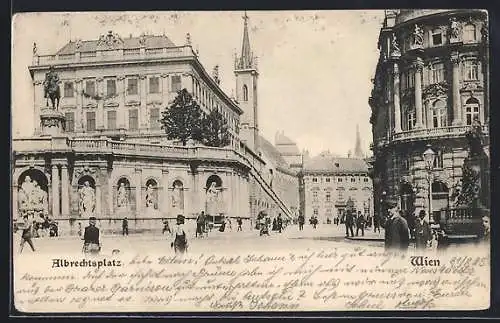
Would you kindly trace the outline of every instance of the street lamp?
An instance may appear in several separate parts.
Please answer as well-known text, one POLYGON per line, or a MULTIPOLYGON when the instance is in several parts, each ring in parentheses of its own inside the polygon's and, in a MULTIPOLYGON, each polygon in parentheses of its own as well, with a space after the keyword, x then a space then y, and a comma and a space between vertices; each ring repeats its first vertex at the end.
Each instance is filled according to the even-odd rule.
POLYGON ((433 223, 432 210, 432 175, 435 158, 436 154, 430 147, 430 145, 429 144, 427 149, 423 154, 423 159, 426 165, 426 169, 428 174, 429 192, 429 201, 428 199, 429 207, 429 224, 431 224, 431 220, 433 223))

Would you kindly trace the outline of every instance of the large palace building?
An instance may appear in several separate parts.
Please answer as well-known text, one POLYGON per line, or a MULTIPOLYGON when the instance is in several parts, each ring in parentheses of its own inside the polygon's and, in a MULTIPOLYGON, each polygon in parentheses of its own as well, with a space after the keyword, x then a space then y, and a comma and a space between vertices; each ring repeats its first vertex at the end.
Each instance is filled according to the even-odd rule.
POLYGON ((33 63, 29 68, 33 83, 35 126, 33 137, 13 139, 13 216, 43 214, 59 221, 62 227, 93 215, 99 217, 101 227, 119 226, 119 220, 126 216, 134 221, 136 229, 162 225, 160 220, 181 214, 193 218, 202 210, 217 219, 226 216, 254 219, 258 212, 266 210, 273 215, 295 216, 299 203, 297 173, 302 161, 301 156, 289 148, 291 143, 278 142, 276 147, 259 135, 258 118, 257 82, 259 74, 250 46, 247 15, 244 20, 242 52, 235 62, 236 98, 229 98, 220 87, 216 67, 211 75, 202 66, 187 34, 185 45, 177 46, 166 36, 147 35, 124 37, 110 31, 94 40, 71 41, 53 55, 40 56, 34 48, 33 63), (217 108, 228 122, 231 141, 226 148, 214 148, 192 142, 185 146, 168 140, 159 122, 161 115, 181 89, 187 89, 205 113, 217 108), (52 109, 50 101, 44 97, 44 82, 49 71, 59 77, 61 97, 58 109, 52 109))
POLYGON ((480 124, 488 147, 489 104, 488 97, 489 76, 488 71, 488 33, 487 12, 480 10, 386 10, 384 23, 381 29, 378 44, 380 55, 374 79, 374 86, 369 102, 372 109, 371 121, 373 132, 373 171, 376 213, 381 209, 381 201, 387 198, 397 199, 406 214, 418 208, 429 209, 428 201, 432 201, 432 213, 435 217, 441 209, 449 206, 451 192, 462 176, 462 166, 467 153, 465 134, 473 123, 480 124), (435 153, 434 165, 426 169, 423 154, 429 146, 435 153))

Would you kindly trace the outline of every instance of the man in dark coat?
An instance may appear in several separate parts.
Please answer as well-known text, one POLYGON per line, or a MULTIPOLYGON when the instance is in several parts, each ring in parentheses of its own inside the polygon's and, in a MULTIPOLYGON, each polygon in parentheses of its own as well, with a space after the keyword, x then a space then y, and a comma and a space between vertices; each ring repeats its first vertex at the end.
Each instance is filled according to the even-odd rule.
POLYGON ((407 222, 401 215, 396 203, 391 203, 389 206, 389 210, 390 218, 386 221, 385 226, 385 246, 386 250, 394 249, 401 250, 407 250, 409 245, 409 231, 407 222))
POLYGON ((345 212, 345 221, 346 233, 346 237, 349 237, 349 230, 352 238, 353 237, 354 237, 353 227, 354 225, 354 217, 353 210, 351 209, 347 209, 345 212))
POLYGON ((96 218, 94 217, 90 217, 89 220, 89 226, 86 227, 84 233, 84 251, 87 255, 87 253, 93 254, 97 254, 99 253, 101 248, 100 241, 100 235, 99 230, 96 226, 96 218))
POLYGON ((129 233, 128 226, 128 221, 127 217, 125 217, 122 222, 122 234, 123 236, 127 235, 127 237, 129 233))
POLYGON ((425 220, 426 214, 425 210, 421 210, 419 213, 418 219, 415 224, 415 231, 414 235, 415 235, 416 248, 419 249, 425 249, 430 241, 432 240, 432 234, 429 223, 425 220))
POLYGON ((281 213, 279 213, 277 219, 276 218, 277 229, 281 234, 283 227, 283 220, 281 216, 281 213))
POLYGON ((356 236, 358 236, 359 232, 360 229, 363 237, 364 235, 364 230, 366 221, 365 220, 364 215, 360 212, 362 211, 358 211, 358 215, 356 221, 356 236))
POLYGON ((298 218, 299 230, 303 230, 305 220, 303 215, 301 214, 299 214, 298 218))

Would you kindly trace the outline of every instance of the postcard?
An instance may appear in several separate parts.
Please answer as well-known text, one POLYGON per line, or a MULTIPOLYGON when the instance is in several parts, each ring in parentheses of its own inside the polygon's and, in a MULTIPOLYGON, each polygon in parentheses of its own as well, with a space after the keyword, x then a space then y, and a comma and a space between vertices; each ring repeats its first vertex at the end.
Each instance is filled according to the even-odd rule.
POLYGON ((489 68, 488 11, 476 9, 391 9, 377 10, 146 12, 52 12, 15 14, 12 27, 12 172, 11 314, 77 313, 242 312, 480 310, 490 307, 489 68))

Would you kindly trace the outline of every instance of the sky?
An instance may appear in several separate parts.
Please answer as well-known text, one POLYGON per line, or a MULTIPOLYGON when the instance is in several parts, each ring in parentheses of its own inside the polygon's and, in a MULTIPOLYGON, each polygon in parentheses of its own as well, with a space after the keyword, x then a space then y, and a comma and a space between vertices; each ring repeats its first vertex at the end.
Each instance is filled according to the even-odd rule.
MULTIPOLYGON (((250 44, 254 55, 258 56, 259 79, 258 90, 259 127, 261 134, 273 143, 277 131, 283 131, 285 135, 296 142, 300 150, 307 149, 311 156, 327 151, 345 157, 349 150, 354 151, 357 124, 359 128, 363 152, 370 155, 369 145, 372 140, 370 118, 371 111, 367 102, 371 92, 373 76, 378 58, 377 40, 383 19, 383 10, 340 10, 336 11, 248 11, 250 44)), ((235 81, 233 70, 234 53, 240 54, 243 34, 243 11, 199 12, 30 13, 15 15, 13 22, 12 67, 12 132, 14 137, 32 135, 34 127, 33 106, 33 87, 28 68, 32 61, 32 48, 35 41, 40 55, 53 54, 71 40, 81 39, 86 40, 95 39, 111 30, 124 38, 130 35, 138 36, 144 32, 150 34, 166 35, 178 46, 185 45, 186 33, 190 33, 193 47, 199 50, 200 60, 210 74, 215 65, 219 64, 222 89, 229 95, 234 91, 235 81)))

